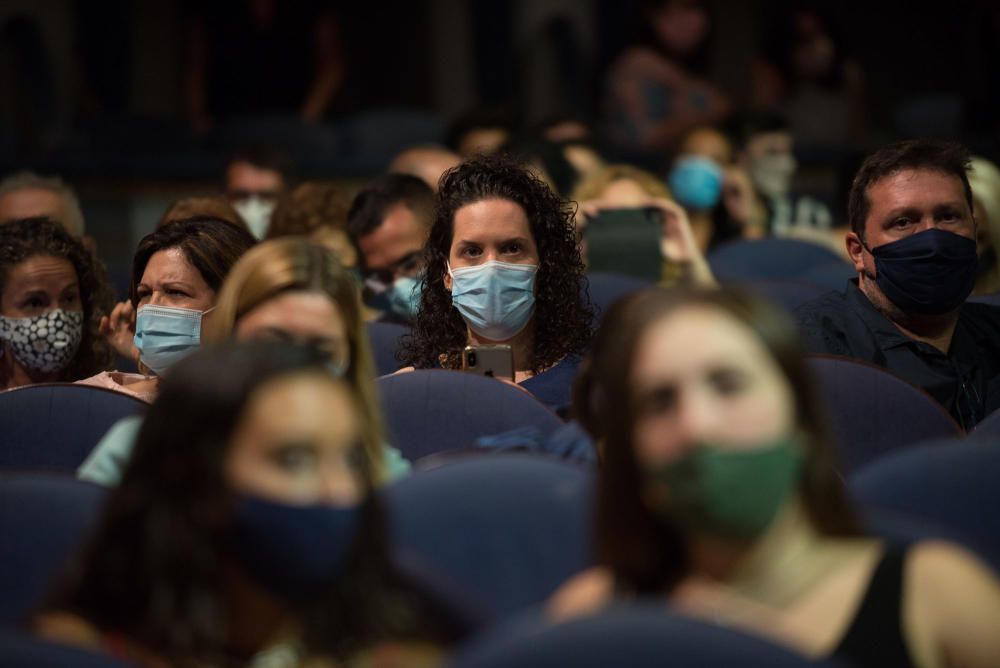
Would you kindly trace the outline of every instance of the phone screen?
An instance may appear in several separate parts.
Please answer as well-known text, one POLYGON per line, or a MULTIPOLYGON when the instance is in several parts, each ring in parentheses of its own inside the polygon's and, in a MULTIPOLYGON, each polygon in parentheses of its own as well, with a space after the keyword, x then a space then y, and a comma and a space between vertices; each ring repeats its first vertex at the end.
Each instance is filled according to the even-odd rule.
POLYGON ((662 258, 660 249, 661 229, 661 212, 653 207, 602 210, 595 216, 588 219, 585 230, 588 252, 588 271, 614 273, 635 276, 653 282, 660 281, 662 270, 662 258))

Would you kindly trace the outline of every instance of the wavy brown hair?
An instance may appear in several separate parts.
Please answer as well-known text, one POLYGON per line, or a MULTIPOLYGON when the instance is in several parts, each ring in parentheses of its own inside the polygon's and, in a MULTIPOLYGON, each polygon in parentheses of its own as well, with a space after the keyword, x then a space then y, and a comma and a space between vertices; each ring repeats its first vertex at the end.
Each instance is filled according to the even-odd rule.
POLYGON ((489 199, 504 199, 518 204, 526 214, 540 259, 536 280, 534 323, 534 342, 531 360, 531 369, 538 374, 571 354, 583 354, 589 344, 593 312, 582 290, 585 284, 584 269, 577 245, 573 224, 574 207, 558 196, 520 164, 504 156, 478 156, 446 172, 442 177, 436 202, 438 211, 424 250, 426 270, 420 309, 413 326, 413 335, 404 339, 402 357, 403 362, 419 368, 435 367, 460 368, 462 351, 468 340, 466 324, 452 303, 450 292, 443 283, 453 237, 455 213, 463 206, 489 199))
POLYGON ((611 569, 623 590, 641 594, 661 593, 676 584, 689 569, 679 528, 667 527, 646 508, 640 495, 641 477, 633 446, 633 427, 638 419, 630 380, 636 351, 643 334, 655 324, 686 308, 705 308, 723 312, 746 326, 757 336, 781 370, 796 399, 795 417, 798 428, 808 439, 804 469, 798 490, 808 518, 819 533, 831 536, 859 536, 861 528, 840 476, 815 386, 805 361, 794 324, 775 306, 758 298, 732 291, 708 290, 666 290, 655 288, 630 295, 611 306, 594 338, 592 351, 574 388, 574 413, 594 439, 603 442, 597 511, 597 541, 600 561, 611 569))
POLYGON ((111 368, 114 360, 114 353, 107 341, 99 334, 100 319, 109 313, 115 301, 103 265, 59 224, 44 218, 29 218, 0 225, 0 295, 4 291, 11 269, 15 266, 33 257, 43 255, 66 259, 74 267, 77 277, 84 317, 83 336, 79 347, 71 362, 61 373, 61 380, 72 381, 84 379, 111 368))

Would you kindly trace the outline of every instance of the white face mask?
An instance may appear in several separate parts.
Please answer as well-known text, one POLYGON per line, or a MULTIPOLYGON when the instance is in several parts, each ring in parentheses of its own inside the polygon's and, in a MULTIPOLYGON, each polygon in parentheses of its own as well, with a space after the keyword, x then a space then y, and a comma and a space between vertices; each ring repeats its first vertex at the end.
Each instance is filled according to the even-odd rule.
POLYGON ((7 341, 14 359, 25 368, 42 373, 52 373, 63 370, 73 358, 81 342, 83 333, 83 313, 78 311, 65 311, 61 309, 55 309, 38 316, 23 318, 12 318, 0 316, 0 339, 7 341))
POLYGON ((253 235, 258 239, 263 239, 267 232, 275 204, 256 196, 247 197, 233 202, 233 206, 245 221, 253 235))
POLYGON ((790 153, 765 155, 754 159, 750 165, 748 171, 753 182, 762 195, 768 197, 777 197, 788 194, 791 189, 792 179, 797 168, 797 162, 790 153))

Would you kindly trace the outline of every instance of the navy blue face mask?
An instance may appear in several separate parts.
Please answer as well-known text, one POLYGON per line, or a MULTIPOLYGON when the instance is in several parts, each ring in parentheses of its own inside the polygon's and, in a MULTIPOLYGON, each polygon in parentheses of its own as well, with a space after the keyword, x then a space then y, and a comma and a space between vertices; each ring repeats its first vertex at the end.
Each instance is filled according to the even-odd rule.
POLYGON ((941 314, 953 310, 962 304, 972 291, 977 273, 977 248, 974 240, 954 233, 938 229, 930 229, 869 250, 875 260, 877 285, 889 300, 903 311, 922 314, 941 314))
POLYGON ((234 511, 232 528, 228 543, 233 556, 261 586, 280 598, 293 603, 302 603, 319 594, 328 587, 343 573, 355 544, 361 521, 361 506, 334 506, 323 504, 300 506, 287 505, 248 495, 239 495, 234 511))

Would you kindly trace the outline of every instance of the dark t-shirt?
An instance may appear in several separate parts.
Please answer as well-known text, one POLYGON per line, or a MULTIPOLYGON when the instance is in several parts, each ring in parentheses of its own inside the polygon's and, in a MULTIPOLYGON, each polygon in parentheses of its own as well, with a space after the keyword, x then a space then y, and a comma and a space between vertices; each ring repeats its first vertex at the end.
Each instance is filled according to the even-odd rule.
POLYGON ((856 279, 851 279, 843 293, 833 292, 801 305, 795 311, 804 345, 808 351, 856 358, 879 366, 909 382, 922 388, 943 405, 963 428, 970 429, 992 411, 1000 407, 1000 308, 991 305, 967 302, 962 306, 949 352, 945 354, 928 344, 907 337, 871 303, 858 287, 856 279))

